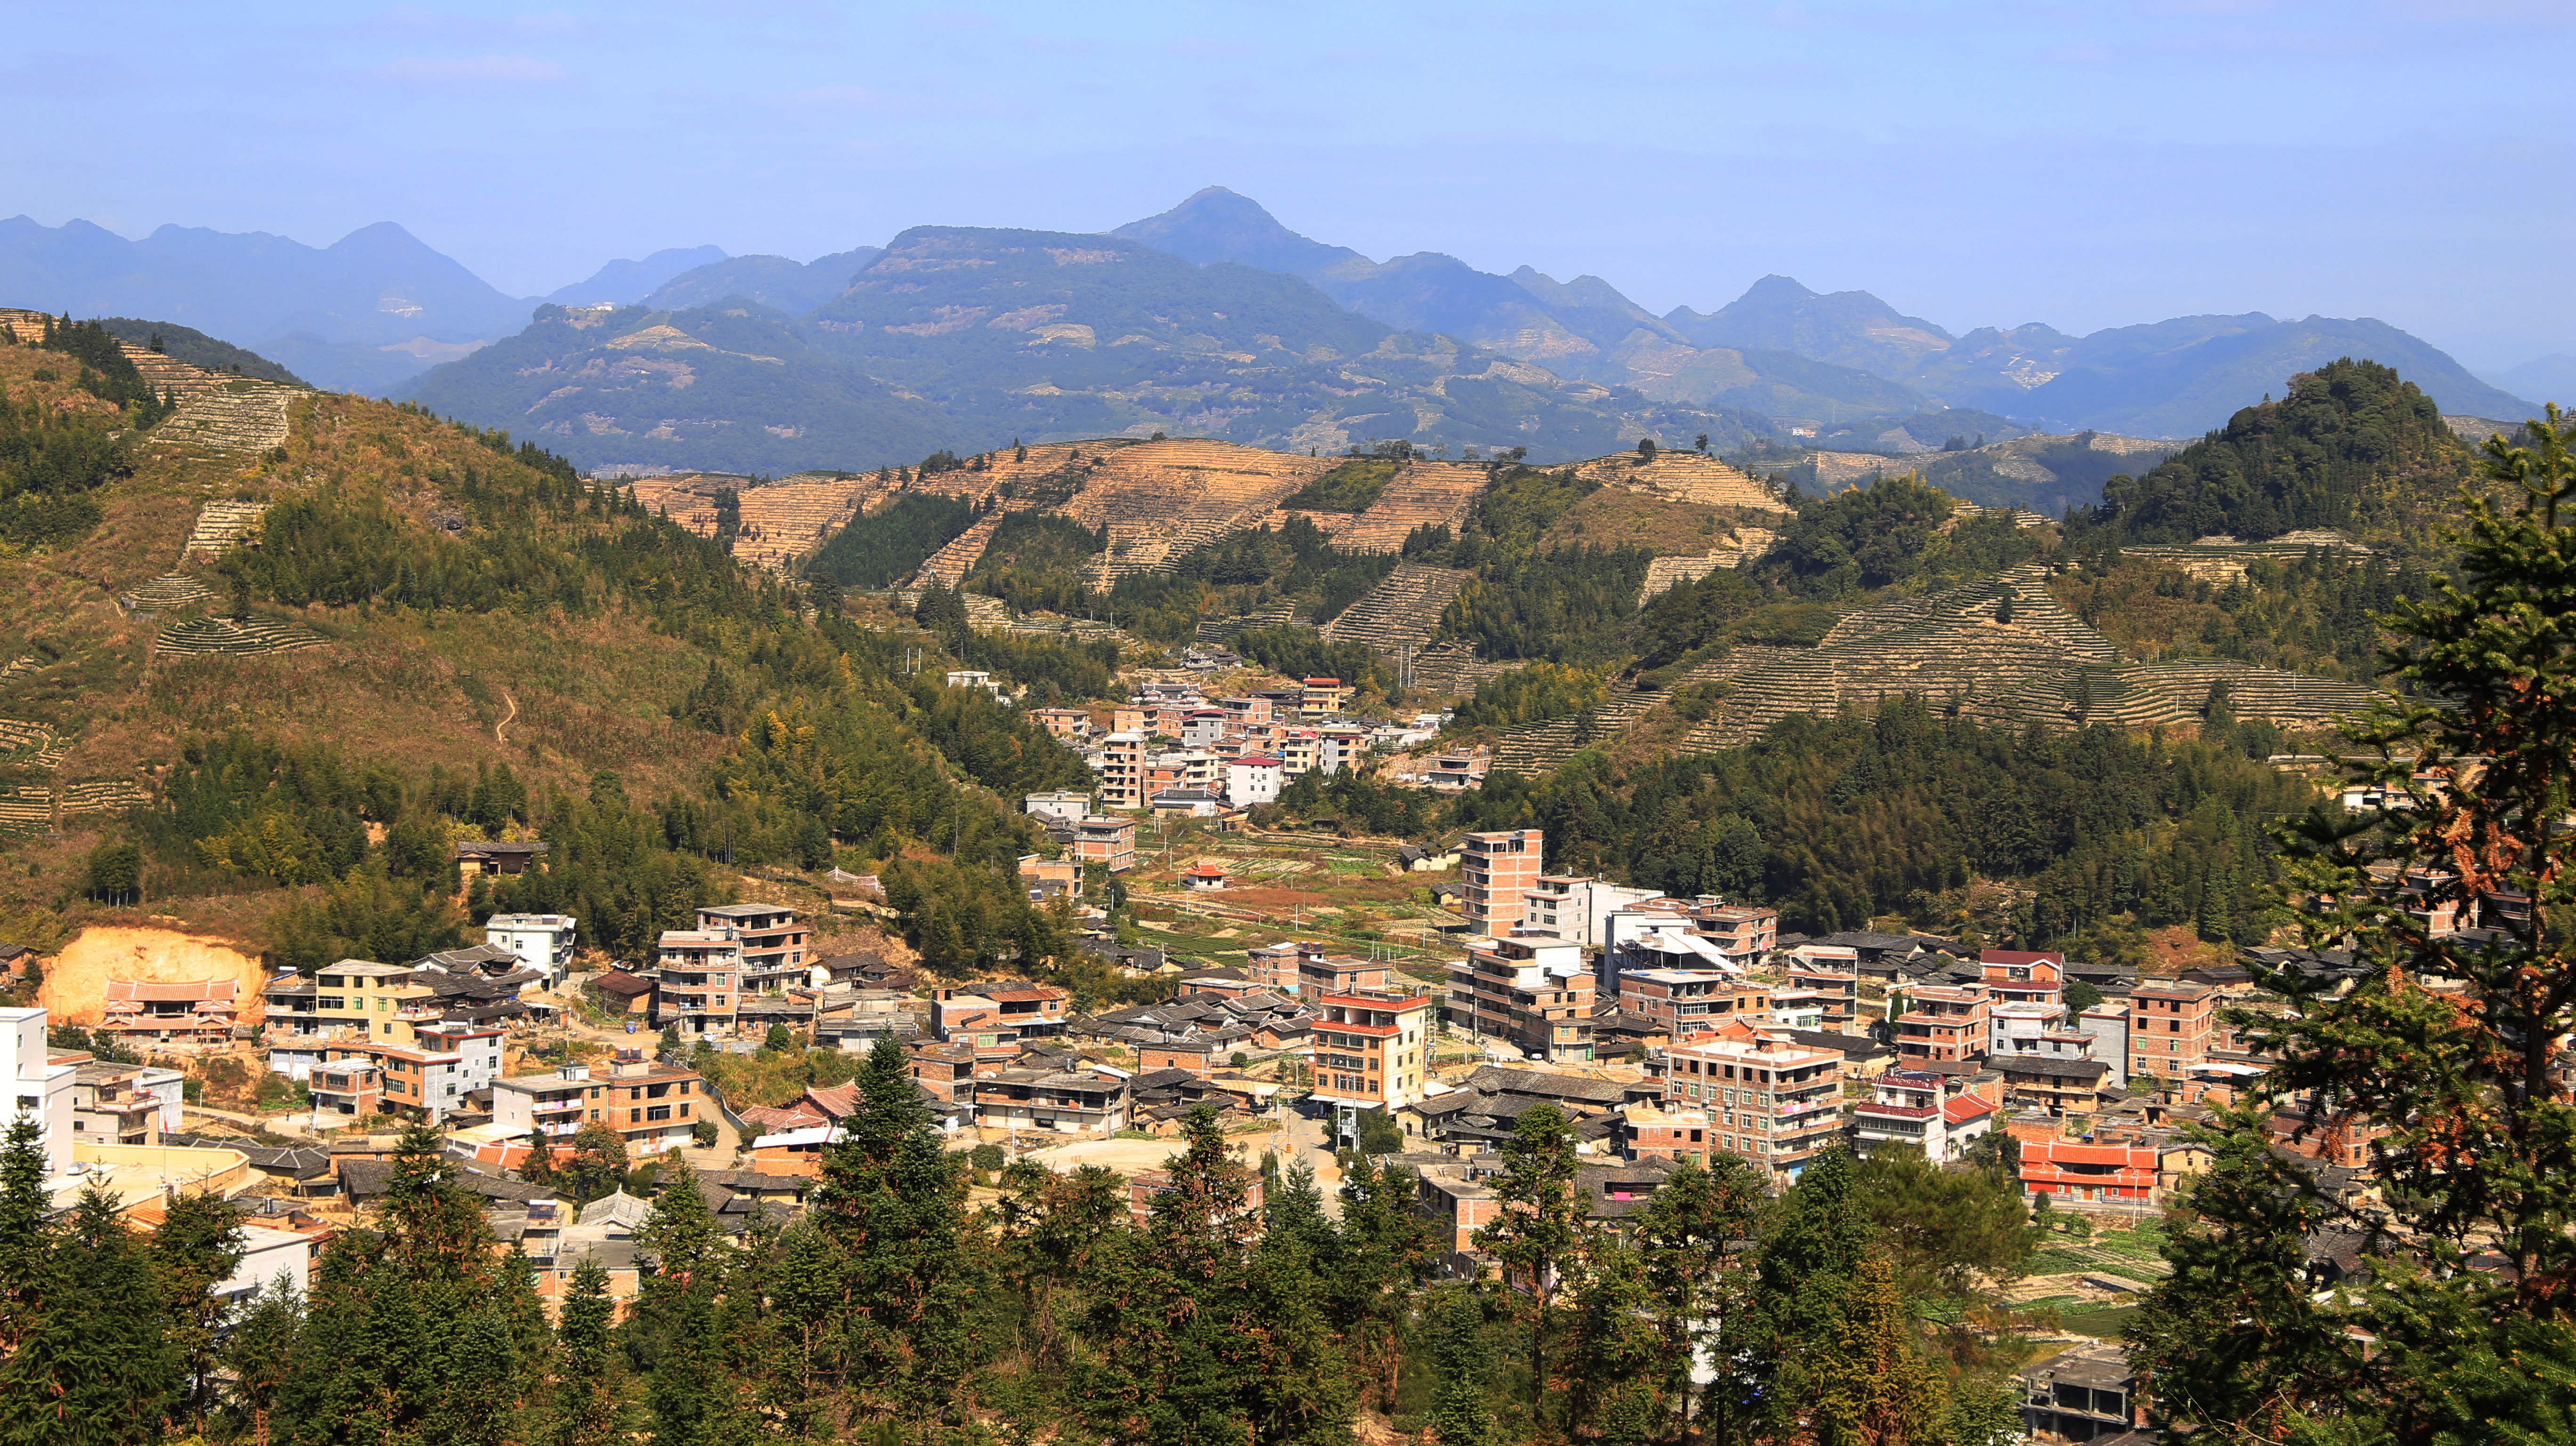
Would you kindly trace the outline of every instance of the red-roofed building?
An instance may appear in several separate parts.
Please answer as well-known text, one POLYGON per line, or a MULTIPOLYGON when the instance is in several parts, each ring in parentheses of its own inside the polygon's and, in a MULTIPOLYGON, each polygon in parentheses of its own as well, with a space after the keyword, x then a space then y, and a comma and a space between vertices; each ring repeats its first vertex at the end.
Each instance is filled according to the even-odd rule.
POLYGON ((2025 1140, 2021 1155, 2021 1177, 2027 1197, 2048 1196, 2054 1205, 2111 1204, 2144 1207, 2154 1205, 2158 1198, 2159 1152, 2151 1146, 2120 1144, 2090 1144, 2061 1140, 2025 1140))
POLYGON ((230 979, 169 983, 109 979, 105 988, 102 1028, 120 1040, 185 1045, 221 1045, 229 1042, 237 1016, 236 998, 239 983, 230 979))
POLYGON ((1216 891, 1226 889, 1230 882, 1228 872, 1223 866, 1212 861, 1202 860, 1179 872, 1179 878, 1185 889, 1197 891, 1216 891))
POLYGON ((1982 980, 1996 1003, 2062 1004, 2065 961, 2063 953, 1985 950, 1979 953, 1982 980))

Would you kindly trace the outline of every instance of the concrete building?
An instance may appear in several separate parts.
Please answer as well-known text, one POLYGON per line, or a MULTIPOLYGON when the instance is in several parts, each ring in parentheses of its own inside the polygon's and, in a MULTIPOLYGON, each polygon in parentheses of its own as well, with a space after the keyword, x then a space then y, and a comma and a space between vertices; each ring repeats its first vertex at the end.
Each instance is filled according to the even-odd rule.
POLYGON ((511 952, 524 966, 543 975, 546 987, 560 983, 568 973, 576 941, 578 921, 572 916, 553 914, 500 914, 491 916, 484 925, 485 943, 511 952))
POLYGON ((1088 816, 1092 813, 1092 796, 1088 793, 1065 790, 1031 793, 1024 796, 1024 811, 1031 816, 1070 823, 1088 816))
POLYGON ((1390 966, 1382 961, 1366 960, 1351 956, 1324 954, 1319 946, 1308 946, 1298 955, 1293 992, 1310 1001, 1326 995, 1386 991, 1390 988, 1390 966))
POLYGON ((1075 822, 1069 855, 1085 866, 1098 862, 1110 873, 1123 872, 1133 868, 1136 856, 1136 825, 1133 820, 1088 816, 1075 822))
POLYGON ((1128 1126, 1129 1081, 1120 1076, 1089 1070, 1060 1070, 1049 1068, 1004 1069, 973 1082, 977 1125, 987 1128, 1071 1135, 1106 1136, 1128 1126))
POLYGON ((71 1117, 75 1142, 97 1144, 148 1145, 159 1139, 160 1099, 141 1088, 142 1066, 106 1063, 92 1060, 74 1065, 71 1117))
POLYGON ((1117 810, 1140 810, 1146 806, 1147 788, 1143 734, 1122 729, 1103 738, 1099 797, 1102 808, 1117 810))
POLYGON ((1640 969, 1623 971, 1618 979, 1620 1009, 1658 1024, 1676 1042, 1715 1032, 1718 1026, 1734 1018, 1760 1018, 1770 1012, 1773 1002, 1770 986, 1739 981, 1733 976, 1711 970, 1640 969))
POLYGON ((2107 1446, 2124 1446, 2151 1441, 2150 1395, 2144 1373, 2129 1363, 2124 1345, 2113 1343, 2070 1350, 2020 1371, 2018 1378, 2024 1393, 2022 1412, 2025 1427, 2036 1439, 2071 1442, 2101 1441, 2107 1446))
POLYGON ((741 993, 775 994, 806 982, 809 929, 795 910, 777 905, 743 903, 703 907, 696 912, 700 931, 729 931, 740 945, 741 993))
POLYGON ((1450 1028, 1503 1040, 1521 1049, 1527 1057, 1561 1062, 1590 1060, 1593 1046, 1592 1013, 1596 982, 1577 945, 1540 936, 1495 938, 1470 945, 1467 958, 1452 965, 1446 1012, 1450 1028))
MULTIPOLYGON (((629 1160, 640 1160, 688 1142, 700 1119, 722 1119, 698 1072, 648 1059, 640 1049, 620 1049, 600 1080, 599 1120, 581 1124, 600 1124, 624 1140, 629 1160)), ((492 1094, 492 1121, 500 1125, 501 1081, 496 1079, 492 1094)))
POLYGON ((2111 1067, 2105 1083, 2125 1091, 2129 1083, 2132 1058, 2130 1047, 2130 1004, 2124 1000, 2106 1000, 2077 1015, 2075 1027, 2095 1039, 2090 1055, 2111 1067))
POLYGON ((742 984, 742 954, 740 938, 731 930, 665 930, 659 937, 652 1021, 655 1028, 676 1028, 685 1039, 729 1032, 737 1018, 742 984))
POLYGON ((1714 941, 1730 961, 1745 968, 1760 968, 1777 944, 1778 910, 1757 906, 1730 905, 1711 900, 1692 910, 1692 931, 1714 941))
POLYGON ((1987 1012, 1987 1038, 1984 1050, 1990 1060, 2040 1053, 2042 1036, 2064 1025, 2065 1012, 2062 1006, 2015 1000, 1991 1002, 1987 1012))
POLYGON ((1713 1113, 1718 1147, 1769 1167, 1780 1179, 1795 1179, 1811 1158, 1842 1140, 1842 1118, 1838 1107, 1843 1058, 1839 1051, 1802 1045, 1786 1033, 1734 1021, 1706 1040, 1671 1046, 1661 1054, 1669 1104, 1695 1105, 1713 1113))
POLYGON ((1987 1045, 1987 1012, 1991 1002, 1982 984, 1955 986, 1917 985, 1903 992, 1908 1009, 1894 1021, 1900 1059, 1907 1064, 1960 1063, 1982 1058, 1987 1045))
POLYGON ((607 1082, 593 1079, 588 1065, 574 1062, 549 1073, 508 1077, 493 1081, 494 1125, 510 1137, 524 1139, 540 1130, 551 1139, 567 1142, 585 1123, 605 1123, 607 1082))
POLYGON ((1276 757, 1260 754, 1251 754, 1227 760, 1224 764, 1226 802, 1237 809, 1257 804, 1275 802, 1281 791, 1282 761, 1276 757))
POLYGON ((371 1056, 353 1054, 347 1057, 313 1064, 305 1075, 316 1128, 328 1128, 371 1120, 381 1111, 383 1099, 382 1068, 371 1056))
POLYGON ((1315 1096, 1345 1110, 1365 1107, 1390 1111, 1420 1101, 1427 1072, 1427 1042, 1433 1017, 1430 998, 1369 990, 1323 993, 1314 1000, 1319 1016, 1312 1024, 1315 1096))
POLYGON ((1536 929, 1595 950, 1603 947, 1608 915, 1657 896, 1656 891, 1619 886, 1591 876, 1541 875, 1534 879, 1525 895, 1522 929, 1536 929))
POLYGON ((2131 1078, 2147 1076, 2169 1079, 2184 1077, 2206 1060, 2213 1031, 2217 989, 2207 985, 2162 980, 2142 983, 2132 992, 2129 1047, 2131 1078))
POLYGON ((1638 1101, 1621 1107, 1620 1152, 1630 1163, 1649 1156, 1706 1167, 1716 1149, 1712 1113, 1705 1108, 1638 1101))
POLYGON ((2016 951, 1984 950, 1978 955, 1984 982, 1995 1000, 2010 1003, 2028 1003, 2054 1006, 2063 1003, 2064 954, 2016 951))
POLYGON ((1467 833, 1461 844, 1464 895, 1461 911, 1474 932, 1501 938, 1522 924, 1525 916, 1524 899, 1541 874, 1544 843, 1542 830, 1530 829, 1514 831, 1467 833))
POLYGON ((1083 868, 1080 862, 1069 857, 1051 859, 1033 854, 1019 857, 1017 871, 1021 885, 1031 899, 1043 901, 1062 896, 1079 896, 1082 891, 1083 868))
POLYGON ((347 958, 316 972, 315 1034, 324 1041, 365 1041, 394 1045, 410 1045, 413 1025, 424 1019, 441 1017, 441 1011, 423 1008, 436 992, 427 985, 414 981, 410 967, 347 958))

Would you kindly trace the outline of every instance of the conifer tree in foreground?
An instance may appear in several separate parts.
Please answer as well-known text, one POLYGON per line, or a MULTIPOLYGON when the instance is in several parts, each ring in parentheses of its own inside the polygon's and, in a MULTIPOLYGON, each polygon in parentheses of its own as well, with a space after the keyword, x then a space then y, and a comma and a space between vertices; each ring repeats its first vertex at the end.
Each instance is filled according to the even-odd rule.
POLYGON ((2170 1240, 2173 1275, 2153 1291, 2131 1333, 2167 1422, 2213 1440, 2275 1442, 2523 1443, 2576 1440, 2576 1106, 2555 1071, 2576 1018, 2575 835, 2562 826, 2576 800, 2576 520, 2570 425, 2553 405, 2522 448, 2489 441, 2480 468, 2507 506, 2469 498, 2458 579, 2380 619, 2402 639, 2389 661, 2420 697, 2449 701, 2388 709, 2353 735, 2379 756, 2347 764, 2348 773, 2408 798, 2411 808, 2349 819, 2314 812, 2283 835, 2311 943, 2353 947, 2374 969, 2346 998, 2326 999, 2291 975, 2262 979, 2297 1002, 2297 1015, 2261 1035, 2276 1065, 2208 1134, 2216 1162, 2189 1194, 2190 1223, 2170 1240), (2369 1148, 2385 1213, 2357 1211, 2321 1189, 2311 1163, 2270 1147, 2265 1125, 2276 1109, 2300 1115, 2306 1136, 2331 1142, 2366 1121, 2389 1127, 2369 1148), (2372 1279, 2321 1300, 2304 1270, 2304 1236, 2324 1228, 2360 1234, 2372 1279), (2387 874, 2429 876, 2432 902, 2483 900, 2496 938, 2435 934, 2387 874), (2428 976, 2466 981, 2458 994, 2426 988, 2428 976))

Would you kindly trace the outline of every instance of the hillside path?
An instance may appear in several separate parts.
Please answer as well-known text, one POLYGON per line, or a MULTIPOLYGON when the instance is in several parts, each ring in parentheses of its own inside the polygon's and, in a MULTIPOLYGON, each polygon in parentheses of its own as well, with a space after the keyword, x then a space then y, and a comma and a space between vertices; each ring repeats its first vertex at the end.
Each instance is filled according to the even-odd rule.
POLYGON ((502 689, 507 711, 501 720, 496 721, 495 728, 496 743, 507 743, 503 731, 508 723, 515 718, 516 709, 515 700, 506 689, 502 689))

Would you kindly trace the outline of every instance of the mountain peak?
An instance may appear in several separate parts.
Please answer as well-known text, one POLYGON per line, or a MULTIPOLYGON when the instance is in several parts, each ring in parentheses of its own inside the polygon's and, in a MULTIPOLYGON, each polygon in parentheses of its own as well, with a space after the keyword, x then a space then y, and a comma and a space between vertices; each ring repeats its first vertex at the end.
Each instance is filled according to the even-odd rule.
POLYGON ((1170 210, 1111 230, 1108 234, 1177 255, 1202 266, 1222 261, 1306 276, 1365 257, 1348 249, 1318 242, 1287 229, 1260 204, 1225 187, 1203 187, 1170 210))

